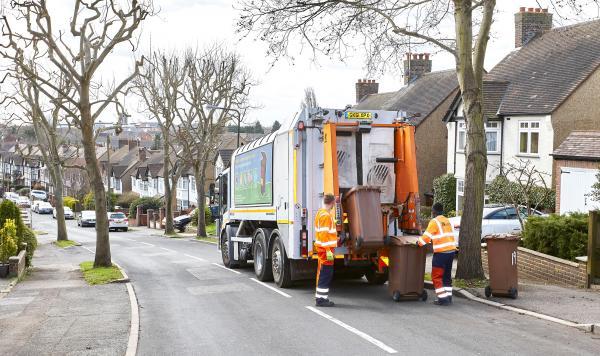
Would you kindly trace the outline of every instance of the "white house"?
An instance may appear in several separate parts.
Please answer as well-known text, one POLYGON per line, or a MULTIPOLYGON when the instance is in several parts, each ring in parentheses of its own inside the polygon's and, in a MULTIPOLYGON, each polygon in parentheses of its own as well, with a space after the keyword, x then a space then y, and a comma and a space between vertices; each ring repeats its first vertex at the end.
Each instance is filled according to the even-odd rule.
MULTIPOLYGON (((552 14, 538 10, 531 11, 522 9, 515 17, 516 48, 485 76, 483 86, 484 101, 483 106, 486 130, 488 164, 486 182, 491 182, 508 163, 521 159, 533 163, 538 170, 548 175, 548 187, 555 183, 553 152, 573 130, 591 130, 600 127, 600 108, 596 105, 600 99, 600 20, 559 28, 544 28, 540 23, 552 24, 552 14)), ((465 148, 466 136, 462 101, 459 99, 444 118, 448 131, 447 172, 454 174, 457 180, 457 210, 462 208, 466 162, 465 148)))

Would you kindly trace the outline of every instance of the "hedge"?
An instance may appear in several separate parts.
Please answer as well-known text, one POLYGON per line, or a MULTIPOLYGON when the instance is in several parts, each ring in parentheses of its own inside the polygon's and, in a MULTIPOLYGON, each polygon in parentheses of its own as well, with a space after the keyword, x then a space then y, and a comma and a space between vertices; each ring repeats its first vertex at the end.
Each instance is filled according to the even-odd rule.
POLYGON ((75 212, 77 207, 77 205, 79 202, 80 201, 75 198, 70 196, 67 196, 63 197, 63 205, 70 208, 71 210, 75 212))
POLYGON ((140 197, 138 193, 131 191, 118 196, 117 198, 116 205, 120 206, 124 209, 129 209, 132 203, 140 197))
MULTIPOLYGON (((514 197, 518 193, 520 189, 517 183, 509 181, 505 176, 499 175, 490 183, 486 190, 487 195, 490 203, 499 204, 513 204, 511 197, 511 192, 514 197)), ((533 208, 537 208, 538 210, 551 211, 555 211, 555 204, 556 196, 554 190, 538 186, 540 187, 534 187, 529 195, 531 204, 537 204, 537 206, 530 206, 533 208)), ((524 195, 517 203, 526 207, 527 203, 524 195)), ((521 197, 520 192, 519 195, 521 197)))
MULTIPOLYGON (((83 208, 86 210, 95 210, 95 198, 94 193, 95 192, 91 191, 84 196, 83 201, 83 208)), ((116 205, 117 197, 116 193, 112 193, 110 201, 107 201, 107 207, 110 211, 116 205)))
POLYGON ((148 209, 160 209, 163 205, 162 199, 153 197, 144 197, 136 199, 132 202, 129 208, 129 218, 136 218, 137 211, 137 207, 140 206, 142 207, 142 213, 146 213, 148 209))
MULTIPOLYGON (((206 225, 210 224, 214 222, 210 208, 207 205, 205 208, 205 223, 206 225)), ((193 226, 197 226, 198 222, 198 213, 199 209, 195 208, 191 214, 191 222, 193 226)))
POLYGON ((451 211, 456 211, 456 179, 453 174, 446 174, 435 178, 433 182, 434 188, 434 204, 438 202, 442 204, 444 208, 444 214, 447 215, 451 211))
POLYGON ((522 234, 523 239, 522 242, 524 247, 543 253, 568 260, 574 260, 575 257, 582 256, 587 254, 588 231, 588 215, 580 213, 572 213, 574 214, 562 215, 553 214, 548 217, 544 217, 532 216, 527 219, 522 234))
POLYGON ((0 226, 4 226, 6 220, 11 219, 15 221, 18 250, 18 252, 22 249, 21 244, 26 242, 27 246, 26 264, 30 267, 34 252, 37 247, 37 240, 34 232, 25 225, 21 217, 20 211, 16 204, 9 200, 4 200, 0 205, 0 226))

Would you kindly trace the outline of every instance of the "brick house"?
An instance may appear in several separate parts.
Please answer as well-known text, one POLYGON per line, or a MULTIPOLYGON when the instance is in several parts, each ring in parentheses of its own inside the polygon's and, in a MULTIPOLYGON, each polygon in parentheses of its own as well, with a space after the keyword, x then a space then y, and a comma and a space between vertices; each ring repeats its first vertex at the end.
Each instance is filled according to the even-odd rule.
POLYGON ((592 186, 597 180, 596 176, 600 168, 600 131, 573 131, 560 145, 553 153, 554 163, 554 175, 556 179, 555 190, 556 188, 556 211, 562 214, 575 211, 586 212, 590 210, 600 209, 600 202, 593 201, 587 194, 591 192, 592 186))
MULTIPOLYGON (((564 27, 552 28, 552 14, 543 9, 521 9, 515 16, 515 49, 511 52, 485 76, 483 89, 488 161, 486 184, 502 172, 502 167, 518 159, 532 162, 537 169, 548 176, 547 186, 552 186, 556 179, 552 153, 567 137, 574 130, 590 130, 600 128, 600 109, 596 104, 600 98, 600 19, 564 27)), ((465 147, 466 141, 465 124, 461 99, 457 101, 445 118, 448 130, 448 145, 447 172, 457 176, 457 210, 462 206, 466 163, 465 147)))
POLYGON ((409 54, 404 62, 405 74, 405 86, 394 92, 384 93, 378 93, 378 84, 371 80, 359 80, 356 84, 356 96, 358 104, 354 108, 364 110, 386 110, 407 112, 416 127, 415 134, 419 188, 422 201, 427 205, 432 204, 433 190, 433 179, 446 173, 447 145, 447 132, 443 119, 450 108, 457 99, 459 94, 456 72, 452 70, 448 70, 431 72, 431 61, 428 54, 409 54))

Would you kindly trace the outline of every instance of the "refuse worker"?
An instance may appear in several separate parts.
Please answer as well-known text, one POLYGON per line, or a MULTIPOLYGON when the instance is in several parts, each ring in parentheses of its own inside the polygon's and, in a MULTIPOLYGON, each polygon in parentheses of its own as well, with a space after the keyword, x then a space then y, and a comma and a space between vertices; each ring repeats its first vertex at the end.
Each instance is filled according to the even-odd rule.
POLYGON ((335 304, 328 299, 329 287, 333 276, 334 260, 334 251, 338 244, 337 233, 335 222, 335 217, 332 211, 335 203, 335 197, 331 194, 326 194, 323 199, 323 207, 318 210, 315 219, 315 230, 316 234, 315 245, 318 256, 318 268, 316 280, 316 293, 315 295, 317 307, 331 307, 335 304))
POLYGON ((452 303, 452 268, 454 258, 457 248, 452 225, 449 221, 443 214, 443 205, 440 203, 435 203, 432 208, 432 219, 429 223, 424 235, 418 239, 417 246, 423 246, 431 242, 433 246, 432 272, 431 274, 434 287, 437 298, 433 303, 437 305, 447 305, 452 303))

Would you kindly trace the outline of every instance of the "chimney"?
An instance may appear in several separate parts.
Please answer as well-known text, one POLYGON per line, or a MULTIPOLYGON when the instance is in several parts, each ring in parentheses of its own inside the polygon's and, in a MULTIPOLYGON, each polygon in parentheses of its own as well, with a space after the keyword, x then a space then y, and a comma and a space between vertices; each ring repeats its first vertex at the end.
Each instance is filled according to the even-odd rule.
POLYGON ((121 148, 129 144, 129 140, 127 139, 119 139, 118 142, 118 148, 121 148))
POLYGON ((133 150, 134 148, 138 147, 138 141, 136 140, 129 140, 128 143, 129 147, 129 151, 133 150))
POLYGON ((421 76, 426 73, 430 73, 432 69, 432 61, 429 53, 425 53, 415 54, 407 53, 407 57, 404 61, 404 86, 411 82, 417 79, 421 76))
POLYGON ((147 157, 146 147, 140 147, 138 153, 138 157, 140 162, 142 162, 146 161, 147 157))
POLYGON ((536 8, 530 8, 520 7, 518 12, 515 15, 515 49, 526 44, 536 36, 552 29, 552 14, 548 12, 548 9, 536 8))
POLYGON ((356 102, 358 103, 366 97, 367 95, 376 94, 378 93, 379 85, 375 80, 359 79, 355 85, 356 93, 356 102))

